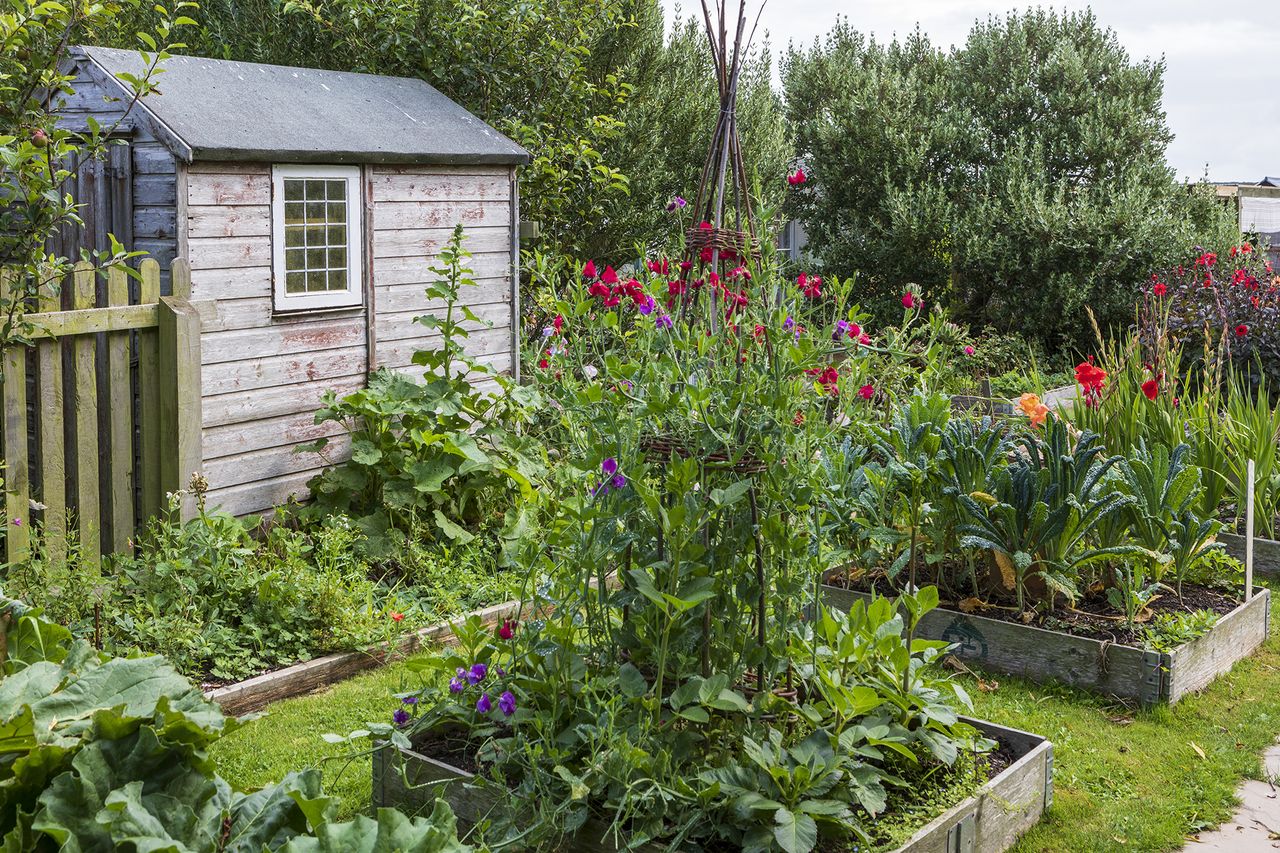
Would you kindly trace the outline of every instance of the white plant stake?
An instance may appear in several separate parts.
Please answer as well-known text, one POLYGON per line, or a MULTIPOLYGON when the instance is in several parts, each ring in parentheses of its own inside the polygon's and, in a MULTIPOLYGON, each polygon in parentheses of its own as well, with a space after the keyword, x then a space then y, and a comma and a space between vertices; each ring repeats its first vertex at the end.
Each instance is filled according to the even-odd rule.
POLYGON ((1247 527, 1245 573, 1245 602, 1250 601, 1252 596, 1253 576, 1254 541, 1254 501, 1255 461, 1251 458, 1247 463, 1246 529, 1247 527))

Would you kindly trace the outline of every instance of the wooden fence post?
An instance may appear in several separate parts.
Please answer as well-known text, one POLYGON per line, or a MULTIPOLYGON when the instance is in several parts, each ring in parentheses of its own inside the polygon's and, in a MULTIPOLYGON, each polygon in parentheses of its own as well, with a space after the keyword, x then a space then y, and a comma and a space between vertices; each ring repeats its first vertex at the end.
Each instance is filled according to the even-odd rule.
POLYGON ((29 553, 30 507, 27 430, 26 348, 20 345, 12 345, 3 354, 3 422, 5 457, 4 476, 5 511, 8 527, 6 533, 6 560, 11 563, 24 560, 29 553))
MULTIPOLYGON (((77 515, 81 559, 91 565, 97 565, 101 555, 103 517, 100 499, 98 396, 96 343, 92 335, 76 335, 73 342, 74 360, 74 403, 76 423, 77 515)), ((86 260, 75 264, 73 279, 73 308, 77 310, 92 309, 96 306, 95 267, 86 260)))
MULTIPOLYGON (((172 267, 173 296, 161 298, 158 313, 160 384, 159 405, 161 444, 161 468, 162 488, 168 492, 186 488, 190 477, 202 468, 201 432, 202 428, 200 323, 198 311, 190 304, 190 271, 185 261, 175 260, 172 267)), ((195 515, 195 496, 187 495, 182 504, 182 519, 187 520, 195 515)))
MULTIPOLYGON (((161 472, 161 449, 165 442, 160 425, 160 377, 162 372, 158 354, 158 330, 144 329, 135 333, 138 352, 138 397, 140 441, 139 475, 140 481, 140 522, 145 526, 147 519, 157 515, 165 508, 161 472)), ((160 300, 160 269, 156 260, 148 258, 140 262, 139 271, 142 279, 139 288, 141 304, 158 304, 160 300)))
MULTIPOLYGON (((66 462, 64 424, 63 347, 59 340, 50 338, 38 341, 36 349, 38 357, 38 406, 41 489, 40 499, 44 506, 42 531, 45 550, 51 563, 58 565, 65 561, 67 540, 66 462)), ((38 311, 50 313, 60 311, 60 287, 51 284, 40 288, 38 296, 38 311)))

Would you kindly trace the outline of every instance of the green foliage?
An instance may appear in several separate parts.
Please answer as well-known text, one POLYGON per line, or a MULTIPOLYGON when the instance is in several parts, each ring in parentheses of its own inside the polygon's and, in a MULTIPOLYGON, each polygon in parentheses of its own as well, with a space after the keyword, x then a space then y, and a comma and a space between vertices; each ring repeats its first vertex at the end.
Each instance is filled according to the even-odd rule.
POLYGON ((135 553, 113 556, 101 572, 72 552, 68 563, 49 562, 38 543, 29 561, 4 568, 5 591, 51 606, 52 615, 72 628, 77 636, 93 638, 101 647, 122 652, 137 649, 165 655, 184 674, 200 679, 236 680, 336 650, 360 648, 391 639, 402 628, 426 622, 436 611, 425 611, 404 592, 369 580, 370 565, 357 554, 363 537, 344 516, 331 516, 302 529, 290 524, 283 514, 257 539, 258 518, 240 519, 201 508, 197 517, 184 525, 177 521, 179 497, 175 496, 166 515, 152 520, 135 553), (407 612, 408 624, 398 624, 389 617, 392 612, 407 612))
POLYGON ((1131 317, 1131 296, 1152 271, 1180 257, 1186 246, 1229 237, 1235 226, 1207 189, 1176 184, 1163 157, 1170 137, 1161 107, 1164 63, 1131 60, 1112 31, 1102 28, 1092 14, 1033 10, 977 23, 963 47, 944 52, 918 31, 888 44, 875 43, 842 22, 808 51, 793 49, 782 63, 787 106, 797 137, 798 154, 813 175, 794 207, 827 271, 839 275, 858 268, 871 295, 866 306, 884 318, 908 282, 921 284, 927 297, 953 306, 960 320, 1020 334, 1053 348, 1088 341, 1088 328, 1078 321, 1082 306, 1091 304, 1105 327, 1131 317))
POLYGON ((1158 613, 1151 622, 1143 627, 1144 647, 1161 652, 1168 653, 1207 634, 1218 621, 1218 615, 1210 611, 1195 611, 1184 613, 1158 613))
MULTIPOLYGON (((444 316, 425 315, 415 321, 440 337, 437 348, 415 352, 413 363, 426 368, 425 381, 417 382, 397 372, 384 369, 371 378, 366 388, 341 398, 328 391, 316 421, 342 423, 351 434, 351 459, 322 471, 307 484, 315 498, 311 514, 350 514, 367 539, 363 550, 374 558, 386 558, 405 545, 409 534, 426 533, 439 542, 462 545, 474 538, 476 530, 505 517, 500 538, 515 541, 526 532, 539 495, 534 483, 545 469, 542 448, 513 430, 526 416, 526 407, 536 405, 537 394, 469 356, 463 349, 469 326, 482 322, 466 304, 459 304, 463 287, 474 286, 460 224, 431 269, 442 278, 427 287, 427 298, 444 306, 444 316), (496 383, 497 392, 481 391, 479 382, 496 383)), ((322 438, 297 452, 321 452, 329 442, 322 438)))
POLYGON ((7 654, 0 677, 0 722, 6 745, 0 760, 0 818, 6 849, 30 851, 126 849, 216 851, 314 851, 412 849, 430 853, 465 853, 470 849, 457 842, 452 812, 441 803, 429 819, 408 818, 392 810, 380 810, 376 817, 336 823, 332 802, 323 795, 316 771, 291 774, 279 783, 254 792, 237 791, 215 774, 208 748, 242 722, 228 718, 160 657, 115 658, 102 654, 13 599, 0 599, 0 610, 5 616, 7 654))
MULTIPOLYGON (((16 0, 0 17, 0 158, 0 262, 14 277, 0 300, 0 349, 29 341, 33 328, 23 319, 29 302, 56 290, 76 259, 60 258, 49 253, 46 244, 62 230, 83 225, 77 201, 62 189, 80 164, 107 155, 110 137, 139 99, 157 91, 157 65, 181 45, 177 31, 195 23, 185 14, 196 4, 179 0, 172 6, 121 0, 82 4, 16 0), (122 115, 106 127, 89 116, 85 132, 59 127, 55 113, 66 97, 75 94, 68 51, 72 45, 96 41, 99 34, 117 32, 121 46, 142 50, 146 71, 127 80, 138 96, 122 106, 122 115), (122 27, 122 21, 140 8, 148 9, 149 25, 143 30, 122 27)), ((111 236, 109 249, 85 257, 102 267, 142 254, 129 251, 111 236)))

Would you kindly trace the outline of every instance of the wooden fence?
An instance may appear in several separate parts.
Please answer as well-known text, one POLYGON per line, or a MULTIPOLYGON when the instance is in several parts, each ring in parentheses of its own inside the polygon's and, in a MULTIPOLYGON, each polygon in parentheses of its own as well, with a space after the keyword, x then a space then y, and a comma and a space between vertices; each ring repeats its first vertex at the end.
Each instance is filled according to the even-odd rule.
MULTIPOLYGON (((0 399, 3 418, 5 549, 9 563, 25 558, 31 547, 32 520, 39 522, 42 542, 52 560, 63 559, 72 532, 82 559, 96 563, 102 554, 127 550, 141 524, 163 508, 167 492, 182 488, 201 466, 200 317, 190 303, 190 274, 186 261, 174 261, 171 268, 172 296, 161 296, 159 264, 145 259, 140 266, 140 283, 118 267, 107 270, 104 281, 92 265, 82 261, 62 288, 70 298, 44 287, 33 312, 25 317, 34 327, 33 346, 11 345, 3 354, 0 399)), ((10 286, 0 272, 0 288, 10 286)))

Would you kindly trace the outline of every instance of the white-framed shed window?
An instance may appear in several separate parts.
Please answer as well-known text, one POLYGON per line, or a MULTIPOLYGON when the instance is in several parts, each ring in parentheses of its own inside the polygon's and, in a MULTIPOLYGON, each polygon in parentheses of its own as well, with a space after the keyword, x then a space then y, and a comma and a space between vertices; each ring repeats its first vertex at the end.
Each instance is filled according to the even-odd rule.
POLYGON ((360 169, 356 166, 275 165, 273 169, 272 213, 273 289, 274 308, 278 312, 285 312, 360 306, 363 302, 362 246, 363 240, 360 169))

